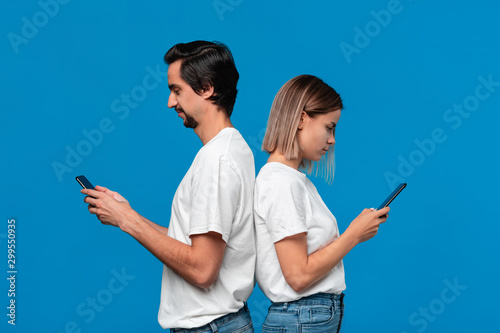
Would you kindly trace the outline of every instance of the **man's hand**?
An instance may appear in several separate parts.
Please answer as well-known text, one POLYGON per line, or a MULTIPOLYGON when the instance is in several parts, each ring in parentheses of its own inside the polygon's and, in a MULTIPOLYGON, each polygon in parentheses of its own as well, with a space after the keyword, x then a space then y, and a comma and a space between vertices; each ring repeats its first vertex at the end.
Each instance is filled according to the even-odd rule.
POLYGON ((109 190, 108 188, 101 186, 97 186, 94 188, 98 191, 106 193, 112 197, 116 200, 120 202, 130 203, 124 197, 117 192, 109 190))
POLYGON ((123 225, 132 218, 140 217, 130 206, 127 200, 118 193, 97 185, 94 190, 86 189, 82 189, 80 193, 87 194, 83 201, 89 204, 88 209, 91 214, 95 214, 97 217, 103 224, 110 225, 123 229, 123 225))

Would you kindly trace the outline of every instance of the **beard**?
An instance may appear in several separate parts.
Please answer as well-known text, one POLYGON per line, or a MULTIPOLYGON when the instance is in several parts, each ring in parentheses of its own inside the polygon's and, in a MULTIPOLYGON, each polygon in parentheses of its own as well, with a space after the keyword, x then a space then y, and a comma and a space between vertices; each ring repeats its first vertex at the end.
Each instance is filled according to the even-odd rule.
POLYGON ((196 120, 191 116, 185 113, 184 113, 186 118, 183 123, 186 128, 190 128, 195 129, 198 125, 199 124, 197 120, 196 120))
POLYGON ((186 128, 190 128, 195 129, 199 124, 197 120, 193 117, 187 114, 182 108, 179 107, 175 109, 178 112, 183 112, 185 116, 186 119, 184 120, 183 124, 186 128))

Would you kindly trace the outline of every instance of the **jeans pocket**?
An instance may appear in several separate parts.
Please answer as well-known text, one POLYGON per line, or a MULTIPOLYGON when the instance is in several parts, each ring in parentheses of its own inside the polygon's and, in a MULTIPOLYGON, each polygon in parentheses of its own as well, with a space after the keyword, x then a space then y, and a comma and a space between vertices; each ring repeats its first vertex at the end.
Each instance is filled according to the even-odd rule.
POLYGON ((244 333, 253 332, 253 326, 250 314, 248 311, 245 311, 228 321, 218 326, 219 330, 218 331, 222 333, 244 333))
POLYGON ((308 310, 308 319, 302 314, 303 319, 301 322, 301 331, 304 333, 328 333, 337 332, 338 326, 338 319, 333 306, 328 306, 324 305, 322 306, 311 306, 308 310))
POLYGON ((264 324, 263 323, 262 329, 262 333, 284 333, 286 332, 285 328, 278 327, 274 327, 268 326, 264 324))
POLYGON ((310 306, 309 311, 310 316, 310 321, 308 324, 314 325, 315 324, 320 324, 325 323, 331 321, 334 315, 334 310, 332 306, 320 305, 316 305, 314 306, 310 306))
POLYGON ((253 325, 254 324, 250 323, 244 327, 241 328, 236 331, 231 331, 234 333, 249 333, 254 332, 253 325))

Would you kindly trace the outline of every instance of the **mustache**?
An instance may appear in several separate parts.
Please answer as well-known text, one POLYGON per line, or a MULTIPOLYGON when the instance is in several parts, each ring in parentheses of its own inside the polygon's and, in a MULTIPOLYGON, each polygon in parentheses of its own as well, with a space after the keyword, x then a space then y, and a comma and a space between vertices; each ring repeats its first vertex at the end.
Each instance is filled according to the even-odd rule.
POLYGON ((184 112, 184 110, 180 107, 175 107, 175 111, 178 112, 184 112))

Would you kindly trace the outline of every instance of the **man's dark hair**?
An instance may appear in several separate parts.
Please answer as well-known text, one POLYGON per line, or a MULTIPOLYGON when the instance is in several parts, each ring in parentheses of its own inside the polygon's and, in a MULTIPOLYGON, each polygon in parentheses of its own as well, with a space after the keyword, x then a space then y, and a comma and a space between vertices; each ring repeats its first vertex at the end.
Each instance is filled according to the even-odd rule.
POLYGON ((181 77, 197 94, 201 94, 202 91, 213 87, 214 93, 209 99, 220 109, 225 110, 229 117, 231 116, 236 98, 237 92, 237 82, 239 78, 239 74, 236 68, 233 57, 228 47, 224 44, 219 42, 194 41, 189 43, 180 43, 175 45, 165 54, 164 58, 165 62, 169 65, 178 60, 181 61, 180 73, 181 77))

